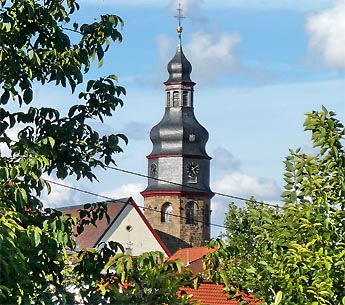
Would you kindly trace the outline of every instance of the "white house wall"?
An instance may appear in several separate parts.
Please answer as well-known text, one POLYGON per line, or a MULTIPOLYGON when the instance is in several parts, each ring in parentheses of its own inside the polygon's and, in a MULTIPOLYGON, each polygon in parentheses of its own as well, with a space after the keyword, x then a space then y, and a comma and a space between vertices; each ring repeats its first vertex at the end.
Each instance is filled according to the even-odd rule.
POLYGON ((161 251, 167 256, 163 248, 159 243, 155 237, 141 217, 132 205, 127 205, 103 237, 102 236, 101 242, 105 242, 114 241, 118 242, 123 245, 126 250, 133 256, 137 256, 145 252, 154 251, 161 251))

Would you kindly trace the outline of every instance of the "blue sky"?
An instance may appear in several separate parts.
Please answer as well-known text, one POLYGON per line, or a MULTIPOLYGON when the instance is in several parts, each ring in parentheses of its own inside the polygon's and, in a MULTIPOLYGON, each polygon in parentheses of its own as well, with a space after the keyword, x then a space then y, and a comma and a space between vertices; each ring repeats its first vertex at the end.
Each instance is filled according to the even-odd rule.
MULTIPOLYGON (((124 153, 116 157, 118 167, 143 174, 148 170, 146 156, 152 151, 148 132, 163 117, 165 100, 164 83, 168 76, 166 66, 176 51, 177 41, 175 13, 179 1, 184 11, 182 43, 185 54, 193 66, 192 78, 197 84, 195 88, 195 111, 197 118, 210 134, 207 150, 212 159, 211 164, 211 186, 214 191, 247 198, 253 195, 259 200, 277 204, 283 187, 284 157, 288 155, 288 149, 301 147, 308 152, 312 152, 308 133, 303 131, 304 112, 320 110, 322 105, 338 113, 338 118, 345 122, 345 1, 317 0, 206 0, 202 1, 114 0, 80 0, 81 9, 77 17, 78 23, 89 22, 99 15, 108 13, 120 15, 125 23, 123 30, 123 44, 115 43, 106 57, 104 65, 100 70, 94 69, 91 76, 113 74, 118 76, 120 85, 126 86, 127 96, 123 98, 125 105, 102 125, 94 123, 98 129, 107 133, 125 132, 129 139, 129 145, 124 147, 124 153)), ((132 195, 140 206, 144 203, 139 192, 146 187, 146 179, 109 170, 105 172, 99 171, 99 183, 90 184, 86 181, 68 181, 69 185, 117 198, 132 195)), ((52 194, 46 198, 46 206, 60 206, 95 201, 99 199, 54 186, 52 194)), ((59 104, 73 102, 68 92, 49 87, 42 88, 36 87, 36 97, 40 104, 59 104)), ((215 195, 212 205, 212 223, 222 224, 230 199, 215 195)), ((212 235, 217 236, 221 229, 213 228, 212 235)))

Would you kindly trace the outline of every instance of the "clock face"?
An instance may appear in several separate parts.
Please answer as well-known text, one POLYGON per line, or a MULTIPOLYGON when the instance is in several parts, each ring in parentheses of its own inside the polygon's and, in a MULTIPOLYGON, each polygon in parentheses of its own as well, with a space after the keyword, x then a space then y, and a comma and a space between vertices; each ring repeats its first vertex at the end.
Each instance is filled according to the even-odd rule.
POLYGON ((187 173, 189 177, 196 177, 198 174, 200 170, 199 165, 195 162, 194 161, 189 163, 188 162, 186 169, 187 173))
POLYGON ((152 163, 150 167, 150 176, 152 177, 156 177, 157 175, 157 165, 154 163, 152 163))

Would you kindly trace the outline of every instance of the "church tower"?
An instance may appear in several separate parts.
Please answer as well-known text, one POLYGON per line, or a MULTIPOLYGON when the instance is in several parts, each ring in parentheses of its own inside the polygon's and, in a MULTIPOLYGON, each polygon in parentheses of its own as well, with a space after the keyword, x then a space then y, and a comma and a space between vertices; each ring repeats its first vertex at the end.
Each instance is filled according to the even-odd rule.
POLYGON ((179 40, 176 53, 167 66, 169 77, 165 83, 166 99, 165 113, 161 121, 150 131, 150 136, 153 146, 152 152, 147 156, 148 162, 148 187, 141 193, 144 198, 145 216, 172 253, 181 248, 204 245, 210 238, 210 200, 214 195, 210 188, 210 158, 206 152, 205 146, 208 139, 208 132, 196 119, 194 113, 194 99, 193 95, 195 83, 191 79, 192 66, 183 53, 181 42, 182 28, 180 24, 181 14, 181 9, 179 9, 179 25, 177 29, 179 40))

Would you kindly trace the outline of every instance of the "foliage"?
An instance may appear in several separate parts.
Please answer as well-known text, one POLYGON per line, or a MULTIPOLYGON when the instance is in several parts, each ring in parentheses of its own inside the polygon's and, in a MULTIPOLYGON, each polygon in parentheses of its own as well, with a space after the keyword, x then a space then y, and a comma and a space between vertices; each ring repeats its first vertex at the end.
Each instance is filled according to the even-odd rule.
MULTIPOLYGON (((50 174, 62 179, 72 175, 78 178, 97 179, 93 170, 97 167, 103 167, 114 162, 113 155, 122 151, 120 141, 128 142, 124 135, 100 135, 88 123, 98 118, 102 123, 104 116, 110 116, 117 106, 122 106, 121 94, 125 94, 125 89, 116 85, 117 77, 113 75, 86 81, 86 89, 79 88, 83 85, 85 75, 89 72, 94 59, 101 65, 111 41, 121 41, 122 37, 117 28, 123 25, 122 19, 114 15, 102 15, 99 21, 81 25, 72 22, 73 14, 80 8, 75 0, 1 0, 0 21, 0 106, 0 143, 3 150, 6 146, 10 153, 0 155, 0 304, 62 304, 67 302, 62 273, 66 263, 67 254, 66 248, 74 248, 73 229, 78 223, 76 218, 72 216, 66 218, 61 212, 50 209, 44 209, 40 197, 44 190, 50 191, 50 185, 43 178, 43 174, 50 174), (75 98, 80 100, 63 115, 55 108, 35 107, 33 86, 46 85, 50 83, 60 87, 69 87, 75 98)), ((85 222, 81 221, 79 226, 81 232, 85 222)), ((104 211, 104 207, 99 205, 99 209, 104 211)))
POLYGON ((116 300, 116 304, 136 305, 139 304, 151 305, 158 304, 189 304, 190 296, 177 294, 181 286, 191 285, 191 271, 182 271, 181 267, 183 263, 177 260, 167 261, 161 252, 148 252, 136 257, 116 252, 118 245, 112 241, 108 245, 104 245, 100 251, 88 251, 84 250, 79 252, 77 262, 73 270, 75 277, 80 283, 80 287, 79 294, 86 304, 108 304, 110 300, 116 300), (93 292, 86 287, 94 287, 93 292), (109 263, 104 265, 105 260, 109 263))
POLYGON ((97 119, 102 123, 105 116, 111 116, 116 107, 123 104, 120 95, 125 93, 125 88, 116 85, 117 77, 112 75, 93 80, 83 80, 96 59, 100 67, 112 40, 122 42, 122 37, 117 28, 124 25, 120 17, 113 15, 102 15, 98 21, 80 26, 71 19, 80 6, 75 0, 1 0, 0 29, 0 87, 0 144, 11 152, 0 156, 0 304, 76 304, 75 293, 67 289, 75 287, 81 297, 77 302, 91 304, 104 304, 115 301, 119 304, 189 304, 189 298, 184 295, 180 296, 176 294, 180 287, 189 283, 190 273, 181 271, 181 264, 176 261, 165 261, 162 253, 149 253, 134 258, 117 252, 124 249, 114 242, 100 250, 83 250, 78 253, 75 262, 70 253, 75 247, 73 234, 81 234, 86 225, 95 225, 97 220, 105 217, 109 220, 104 203, 86 204, 78 216, 64 215, 55 209, 44 209, 40 198, 44 190, 50 191, 50 185, 42 175, 54 175, 62 180, 68 177, 95 179, 94 169, 98 167, 104 168, 114 162, 113 155, 122 151, 119 141, 128 142, 123 134, 99 135, 89 123, 97 119), (35 107, 33 86, 50 84, 69 88, 78 101, 63 114, 54 108, 35 107), (19 137, 10 137, 17 132, 19 137), (80 88, 86 82, 86 89, 80 88))
POLYGON ((239 289, 252 290, 256 296, 262 300, 262 304, 269 304, 280 299, 282 304, 345 304, 345 163, 345 152, 344 147, 345 129, 333 112, 329 112, 323 106, 322 111, 308 113, 304 124, 305 130, 312 131, 312 142, 317 152, 313 156, 302 153, 300 149, 294 151, 286 158, 284 179, 286 183, 285 190, 282 194, 284 205, 280 208, 274 208, 255 202, 252 198, 243 208, 237 208, 232 203, 226 216, 227 236, 227 243, 219 240, 212 241, 211 246, 219 246, 218 250, 210 254, 206 263, 210 277, 217 281, 223 281, 233 294, 239 289))

